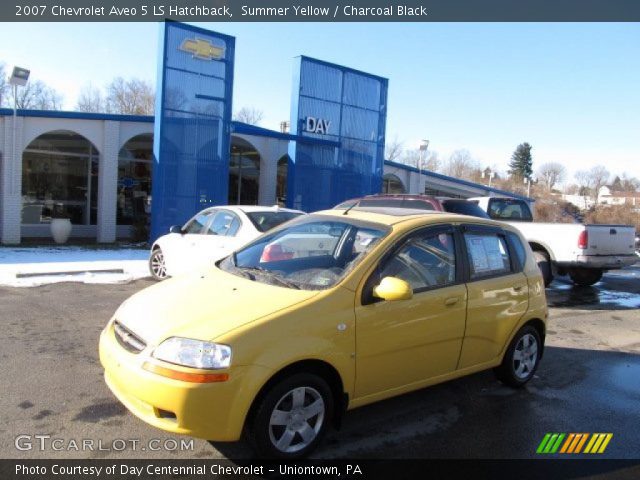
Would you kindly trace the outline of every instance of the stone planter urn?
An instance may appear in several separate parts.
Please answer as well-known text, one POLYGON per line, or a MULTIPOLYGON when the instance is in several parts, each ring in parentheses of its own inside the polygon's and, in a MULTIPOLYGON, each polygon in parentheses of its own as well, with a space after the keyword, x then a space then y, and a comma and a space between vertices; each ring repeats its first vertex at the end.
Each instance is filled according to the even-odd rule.
POLYGON ((59 244, 63 244, 66 243, 70 235, 72 229, 72 225, 70 219, 66 218, 52 218, 50 226, 52 236, 55 242, 59 244))

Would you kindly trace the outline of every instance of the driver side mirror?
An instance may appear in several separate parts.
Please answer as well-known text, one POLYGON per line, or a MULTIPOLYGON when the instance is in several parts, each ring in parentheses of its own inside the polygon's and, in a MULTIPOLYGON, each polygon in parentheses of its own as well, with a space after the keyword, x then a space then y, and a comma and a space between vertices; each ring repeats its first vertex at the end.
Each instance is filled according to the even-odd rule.
POLYGON ((396 277, 389 276, 382 279, 382 280, 378 286, 374 287, 373 294, 375 297, 390 301, 406 300, 411 299, 413 295, 413 291, 410 285, 405 281, 396 277))
POLYGON ((172 233, 183 234, 183 231, 181 226, 175 225, 170 227, 169 232, 172 233))

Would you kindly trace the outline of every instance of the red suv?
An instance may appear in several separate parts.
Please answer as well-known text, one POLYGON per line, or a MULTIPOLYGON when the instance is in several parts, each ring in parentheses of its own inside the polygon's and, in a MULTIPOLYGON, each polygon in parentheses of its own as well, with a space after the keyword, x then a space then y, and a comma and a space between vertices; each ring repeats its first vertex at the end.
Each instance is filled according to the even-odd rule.
POLYGON ((440 211, 485 218, 489 218, 486 212, 480 208, 477 204, 458 198, 435 197, 424 195, 402 194, 376 194, 359 198, 351 199, 343 202, 333 207, 336 209, 346 209, 354 206, 363 207, 388 207, 436 211, 440 211))

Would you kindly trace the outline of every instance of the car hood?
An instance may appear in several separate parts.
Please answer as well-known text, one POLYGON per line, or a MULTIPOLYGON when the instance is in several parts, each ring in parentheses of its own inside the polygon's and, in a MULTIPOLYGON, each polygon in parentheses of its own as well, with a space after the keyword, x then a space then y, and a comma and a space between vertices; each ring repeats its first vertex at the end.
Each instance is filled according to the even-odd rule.
POLYGON ((141 338, 149 345, 157 345, 167 338, 177 336, 202 340, 212 340, 229 331, 273 313, 314 297, 319 291, 299 290, 270 285, 254 281, 225 272, 216 267, 206 272, 195 275, 187 275, 164 281, 138 292, 122 304, 114 316, 116 320, 141 338))

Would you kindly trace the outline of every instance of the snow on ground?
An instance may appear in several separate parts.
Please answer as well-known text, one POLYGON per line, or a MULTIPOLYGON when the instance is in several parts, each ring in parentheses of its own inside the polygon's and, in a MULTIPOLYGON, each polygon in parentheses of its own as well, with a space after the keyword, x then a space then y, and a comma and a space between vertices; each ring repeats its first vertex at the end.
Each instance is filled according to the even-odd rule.
POLYGON ((28 287, 61 282, 104 283, 123 283, 149 276, 148 263, 149 251, 145 249, 123 248, 101 248, 74 246, 45 246, 41 247, 6 247, 0 248, 0 285, 19 287, 28 287))

